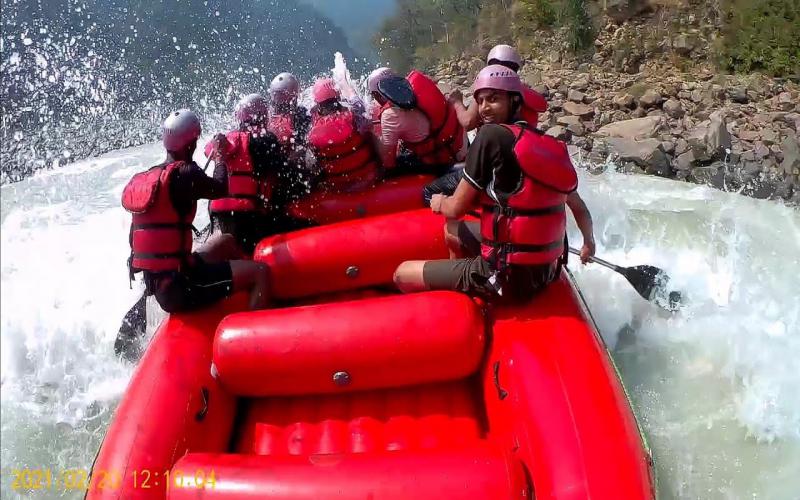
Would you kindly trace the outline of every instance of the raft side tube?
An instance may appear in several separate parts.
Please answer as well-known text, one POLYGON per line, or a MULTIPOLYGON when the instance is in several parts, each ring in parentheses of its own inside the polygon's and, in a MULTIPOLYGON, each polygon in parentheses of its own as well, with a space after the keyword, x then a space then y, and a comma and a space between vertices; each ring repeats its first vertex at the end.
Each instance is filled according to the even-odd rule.
POLYGON ((639 437, 638 428, 619 380, 598 334, 580 307, 580 300, 565 273, 530 303, 522 306, 497 308, 489 357, 484 372, 484 403, 487 411, 490 439, 518 448, 517 454, 531 474, 537 498, 570 499, 620 499, 641 500, 655 498, 650 486, 647 455, 639 437))
POLYGON ((227 450, 232 432, 236 400, 210 375, 212 343, 216 323, 227 313, 245 309, 246 296, 237 295, 208 310, 195 313, 170 315, 160 326, 134 373, 109 427, 95 462, 85 498, 92 500, 164 499, 167 485, 156 477, 171 469, 172 465, 188 451, 221 452, 227 450))
POLYGON ((254 254, 254 260, 267 263, 271 270, 271 291, 277 299, 289 299, 309 297, 332 292, 346 291, 391 284, 394 272, 401 262, 409 260, 447 258, 448 254, 444 239, 444 217, 423 209, 359 220, 344 222, 327 226, 306 229, 266 238, 259 243, 254 254))
POLYGON ((473 447, 456 450, 429 450, 327 455, 313 455, 305 457, 279 457, 208 454, 188 454, 176 464, 175 469, 186 471, 186 475, 174 476, 176 482, 169 490, 168 500, 225 500, 268 499, 272 500, 363 499, 386 500, 403 499, 426 500, 457 499, 472 500, 482 499, 503 500, 531 498, 524 471, 512 457, 487 443, 478 443, 473 447), (204 476, 195 478, 190 471, 206 471, 204 476), (208 471, 214 471, 213 483, 209 481, 208 471))
POLYGON ((467 296, 459 293, 440 291, 272 310, 245 312, 225 317, 217 329, 213 358, 220 380, 231 393, 241 396, 268 396, 318 394, 395 387, 458 379, 471 375, 479 368, 485 345, 485 324, 479 307, 467 296))
POLYGON ((362 191, 353 193, 339 193, 324 191, 315 192, 289 206, 287 210, 290 216, 297 219, 308 220, 321 225, 331 224, 348 220, 424 208, 423 188, 436 178, 429 175, 408 175, 384 181, 362 191))

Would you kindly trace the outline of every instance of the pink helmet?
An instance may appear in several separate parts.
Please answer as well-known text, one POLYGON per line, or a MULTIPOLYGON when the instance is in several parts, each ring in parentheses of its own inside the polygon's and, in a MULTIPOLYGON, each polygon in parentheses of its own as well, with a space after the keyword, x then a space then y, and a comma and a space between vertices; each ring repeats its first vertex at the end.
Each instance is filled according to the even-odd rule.
POLYGON ((262 95, 253 93, 245 96, 237 103, 234 114, 236 119, 239 123, 266 123, 268 119, 268 105, 267 101, 262 95))
POLYGON ((201 133, 201 125, 199 119, 195 113, 187 109, 180 109, 170 114, 163 123, 162 128, 162 141, 164 146, 167 151, 179 151, 181 150, 199 137, 201 133))
POLYGON ((315 103, 318 104, 333 99, 338 99, 340 95, 332 79, 324 78, 316 81, 313 87, 312 93, 315 103))
POLYGON ((517 73, 512 70, 501 65, 491 65, 482 69, 477 76, 475 81, 473 94, 477 94, 480 90, 487 89, 492 89, 501 90, 509 92, 521 93, 523 89, 521 81, 517 73))
POLYGON ((371 72, 369 76, 367 82, 369 92, 379 92, 378 84, 385 79, 389 77, 397 76, 394 71, 387 67, 381 67, 371 72))
POLYGON ((277 103, 283 103, 288 102, 295 98, 299 92, 299 82, 293 74, 286 72, 284 72, 277 75, 272 81, 269 88, 270 97, 277 103))
POLYGON ((487 57, 487 64, 491 64, 492 60, 496 61, 515 64, 517 67, 521 68, 523 64, 522 60, 518 52, 510 45, 503 44, 497 45, 491 49, 487 57))

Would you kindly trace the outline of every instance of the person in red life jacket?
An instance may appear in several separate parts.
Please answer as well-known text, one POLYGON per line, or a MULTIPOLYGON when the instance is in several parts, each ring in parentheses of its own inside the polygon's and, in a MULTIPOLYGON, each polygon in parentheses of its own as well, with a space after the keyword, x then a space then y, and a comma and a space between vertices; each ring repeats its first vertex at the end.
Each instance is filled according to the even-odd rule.
POLYGON ((475 99, 484 123, 470 149, 462 178, 453 196, 435 195, 431 203, 432 210, 449 218, 444 231, 453 260, 409 261, 400 265, 394 275, 395 284, 404 292, 440 289, 456 290, 491 300, 501 299, 512 301, 528 299, 556 278, 566 258, 566 205, 573 213, 584 238, 581 257, 584 262, 594 253, 592 220, 588 210, 576 191, 578 179, 564 143, 530 128, 523 122, 516 122, 521 104, 522 85, 517 74, 504 66, 495 65, 482 69, 475 82, 475 99), (480 221, 459 221, 469 210, 480 207, 480 221))
MULTIPOLYGON (((537 127, 539 114, 547 110, 548 105, 546 100, 543 96, 526 85, 523 85, 522 94, 522 105, 519 112, 519 118, 527 122, 530 127, 537 127)), ((509 45, 502 44, 494 47, 487 56, 487 65, 502 65, 518 73, 523 65, 522 59, 517 51, 509 45)), ((448 98, 454 105, 460 122, 468 132, 482 125, 477 105, 466 107, 463 103, 463 96, 458 89, 449 94, 448 98)))
MULTIPOLYGON (((539 113, 546 111, 548 106, 546 99, 541 95, 526 85, 523 85, 522 96, 522 103, 519 113, 520 120, 527 122, 529 127, 537 128, 539 113)), ((455 107, 459 121, 466 131, 470 131, 479 127, 482 123, 477 104, 467 108, 463 103, 463 95, 457 89, 449 94, 448 99, 455 107)), ((509 45, 497 45, 489 53, 487 57, 487 65, 499 65, 504 66, 517 73, 522 66, 523 62, 517 51, 509 45)), ((435 180, 424 188, 424 200, 429 206, 431 198, 435 194, 452 195, 461 179, 461 170, 455 170, 435 180)))
POLYGON ((272 106, 270 112, 268 126, 269 131, 275 134, 280 142, 287 148, 289 159, 294 163, 305 162, 306 140, 310 125, 310 116, 306 108, 298 104, 298 98, 300 91, 300 86, 296 77, 292 73, 284 72, 275 76, 270 85, 269 92, 272 106))
POLYGON ((275 222, 287 202, 285 194, 291 190, 290 184, 295 181, 296 173, 288 164, 284 149, 275 135, 267 130, 268 112, 268 101, 260 94, 250 94, 240 99, 235 109, 235 117, 239 126, 237 130, 227 133, 218 151, 211 142, 205 148, 206 156, 211 156, 215 151, 219 160, 227 166, 227 177, 217 177, 219 170, 215 170, 215 178, 228 184, 228 193, 226 197, 214 200, 208 205, 212 221, 224 233, 233 235, 244 252, 251 253, 259 241, 268 235, 284 229, 276 226, 275 222))
POLYGON ((379 107, 372 115, 375 133, 378 140, 382 163, 388 176, 392 176, 407 173, 431 172, 441 175, 466 156, 466 136, 456 117, 455 109, 445 98, 433 80, 419 71, 413 71, 404 79, 387 68, 380 68, 370 73, 367 84, 372 97, 379 107))
POLYGON ((379 176, 380 165, 370 128, 370 123, 366 116, 363 102, 352 87, 345 85, 341 94, 336 88, 333 80, 325 78, 316 81, 312 92, 315 106, 312 110, 312 121, 308 139, 309 146, 316 157, 320 186, 324 189, 339 192, 351 192, 358 191, 373 185, 379 176), (343 97, 347 102, 347 107, 343 103, 343 97))
POLYGON ((192 159, 202 129, 198 118, 191 110, 183 109, 169 115, 162 126, 164 144, 168 155, 164 162, 134 176, 122 191, 122 206, 133 214, 130 233, 131 255, 128 263, 131 276, 142 271, 147 295, 153 295, 164 310, 171 313, 199 309, 226 297, 236 291, 251 291, 250 305, 253 309, 267 307, 269 271, 265 264, 238 259, 240 255, 235 240, 229 235, 216 235, 193 253, 193 223, 199 199, 218 199, 227 195, 226 166, 220 161, 215 168, 218 179, 208 177, 192 159))

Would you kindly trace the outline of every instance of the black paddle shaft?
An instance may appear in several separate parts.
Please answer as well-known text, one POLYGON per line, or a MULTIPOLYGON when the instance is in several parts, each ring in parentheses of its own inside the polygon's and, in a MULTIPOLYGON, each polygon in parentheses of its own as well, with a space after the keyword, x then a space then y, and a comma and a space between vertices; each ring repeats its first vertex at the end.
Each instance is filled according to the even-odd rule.
MULTIPOLYGON (((680 292, 674 291, 667 293, 667 285, 670 279, 667 273, 663 270, 654 266, 646 265, 641 265, 630 267, 624 267, 616 265, 596 257, 590 257, 589 261, 602 265, 624 276, 637 292, 643 298, 673 312, 680 305, 681 297, 680 292)), ((580 256, 580 251, 574 248, 569 248, 570 253, 580 256)))

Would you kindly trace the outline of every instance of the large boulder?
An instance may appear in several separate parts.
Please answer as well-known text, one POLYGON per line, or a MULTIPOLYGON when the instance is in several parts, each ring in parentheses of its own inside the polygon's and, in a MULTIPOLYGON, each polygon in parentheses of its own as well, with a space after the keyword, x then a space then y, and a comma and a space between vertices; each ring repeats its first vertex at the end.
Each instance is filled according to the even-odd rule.
POLYGON ((648 89, 639 99, 639 104, 646 109, 656 107, 662 102, 662 95, 657 91, 652 89, 648 89))
POLYGON ((605 147, 609 153, 616 154, 619 159, 626 162, 631 162, 644 169, 645 173, 666 176, 670 174, 670 163, 668 158, 662 149, 660 140, 654 139, 635 140, 631 139, 610 137, 603 140, 605 147))
POLYGON ((620 121, 608 124, 597 130, 596 135, 600 137, 613 137, 638 140, 657 137, 664 124, 664 117, 654 116, 620 121))
POLYGON ((684 116, 685 112, 679 100, 672 98, 664 102, 663 109, 666 114, 672 118, 680 118, 684 116))
POLYGON ((567 102, 563 104, 563 108, 566 113, 583 118, 587 119, 592 117, 595 112, 593 107, 588 105, 571 102, 567 102))
POLYGON ((703 122, 690 131, 687 139, 696 159, 702 162, 724 159, 732 147, 731 136, 727 129, 723 113, 720 110, 711 114, 708 120, 703 122))
POLYGON ((685 152, 678 155, 675 160, 674 165, 676 170, 683 171, 687 171, 692 169, 695 163, 694 153, 690 150, 689 150, 685 152))
POLYGON ((557 125, 552 127, 547 130, 545 134, 547 135, 563 141, 567 141, 571 138, 571 133, 567 129, 567 128, 561 125, 557 125))
POLYGON ((781 147, 784 158, 781 167, 785 176, 800 175, 800 145, 797 138, 788 135, 781 143, 781 147))
POLYGON ((613 100, 615 106, 621 109, 631 109, 635 108, 636 104, 635 97, 630 94, 626 93, 621 95, 616 96, 613 100))
POLYGON ((586 97, 585 94, 577 90, 571 89, 568 92, 567 97, 569 101, 577 103, 583 103, 586 97))
POLYGON ((576 136, 581 136, 585 135, 585 126, 581 121, 579 117, 575 116, 566 115, 557 119, 557 124, 565 126, 569 132, 576 136))

